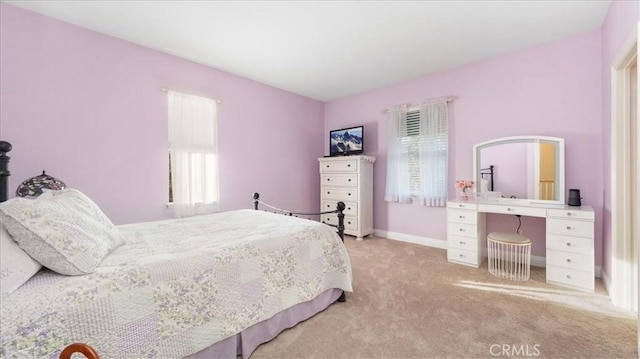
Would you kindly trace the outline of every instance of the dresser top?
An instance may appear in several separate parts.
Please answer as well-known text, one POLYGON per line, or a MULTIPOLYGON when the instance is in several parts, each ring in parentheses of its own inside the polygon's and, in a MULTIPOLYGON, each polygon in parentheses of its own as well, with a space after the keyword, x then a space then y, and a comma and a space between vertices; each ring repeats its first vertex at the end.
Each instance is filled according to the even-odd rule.
POLYGON ((360 155, 350 155, 348 156, 340 156, 326 157, 318 158, 318 161, 321 162, 344 161, 347 160, 362 160, 367 162, 374 163, 376 160, 376 158, 372 156, 360 155))

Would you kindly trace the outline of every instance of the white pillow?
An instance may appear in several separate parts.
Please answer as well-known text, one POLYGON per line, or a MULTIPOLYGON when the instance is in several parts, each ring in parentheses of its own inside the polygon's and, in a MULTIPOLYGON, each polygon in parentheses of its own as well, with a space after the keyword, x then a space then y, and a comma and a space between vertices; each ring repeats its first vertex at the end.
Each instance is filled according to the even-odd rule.
POLYGON ((0 219, 19 246, 44 266, 59 273, 69 275, 79 275, 91 273, 111 251, 124 243, 124 237, 93 201, 76 189, 65 189, 58 191, 52 191, 35 199, 14 198, 0 204, 0 219))
POLYGON ((0 294, 7 294, 12 292, 18 288, 39 271, 43 266, 35 260, 19 247, 17 243, 13 240, 3 224, 0 221, 0 294))

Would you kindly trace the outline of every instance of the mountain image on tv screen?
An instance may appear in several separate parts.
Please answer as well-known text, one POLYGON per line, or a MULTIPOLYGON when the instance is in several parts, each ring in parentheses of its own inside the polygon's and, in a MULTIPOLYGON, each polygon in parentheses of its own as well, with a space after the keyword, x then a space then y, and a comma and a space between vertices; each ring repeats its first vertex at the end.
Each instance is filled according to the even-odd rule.
POLYGON ((363 133, 362 135, 363 127, 357 127, 355 128, 342 130, 332 131, 330 134, 330 138, 331 146, 330 151, 332 154, 339 153, 348 153, 356 151, 363 151, 363 133))

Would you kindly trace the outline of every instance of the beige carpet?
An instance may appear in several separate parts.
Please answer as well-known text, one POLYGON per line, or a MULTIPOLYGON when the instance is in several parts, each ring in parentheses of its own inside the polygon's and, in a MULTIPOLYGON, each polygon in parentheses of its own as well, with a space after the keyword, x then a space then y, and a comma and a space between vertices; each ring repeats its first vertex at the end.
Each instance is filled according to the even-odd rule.
POLYGON ((270 358, 495 358, 503 357, 574 358, 638 358, 636 316, 619 311, 611 305, 601 283, 598 279, 596 294, 587 294, 547 284, 544 269, 532 267, 531 281, 511 282, 495 278, 488 273, 485 263, 480 269, 447 263, 445 250, 378 238, 369 238, 359 243, 349 236, 346 241, 352 263, 354 279, 354 293, 348 293, 346 302, 333 304, 323 312, 283 333, 270 342, 262 345, 252 355, 251 359, 270 358))

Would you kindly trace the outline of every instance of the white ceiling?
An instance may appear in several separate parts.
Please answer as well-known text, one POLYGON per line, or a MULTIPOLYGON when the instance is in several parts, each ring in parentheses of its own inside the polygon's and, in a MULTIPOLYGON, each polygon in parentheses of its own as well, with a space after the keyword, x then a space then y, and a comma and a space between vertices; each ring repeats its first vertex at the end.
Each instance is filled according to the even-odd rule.
POLYGON ((576 34, 601 26, 611 1, 544 0, 504 1, 208 1, 92 1, 86 0, 48 1, 7 1, 6 2, 74 24, 213 67, 318 100, 327 101, 400 82, 535 44, 576 34))

